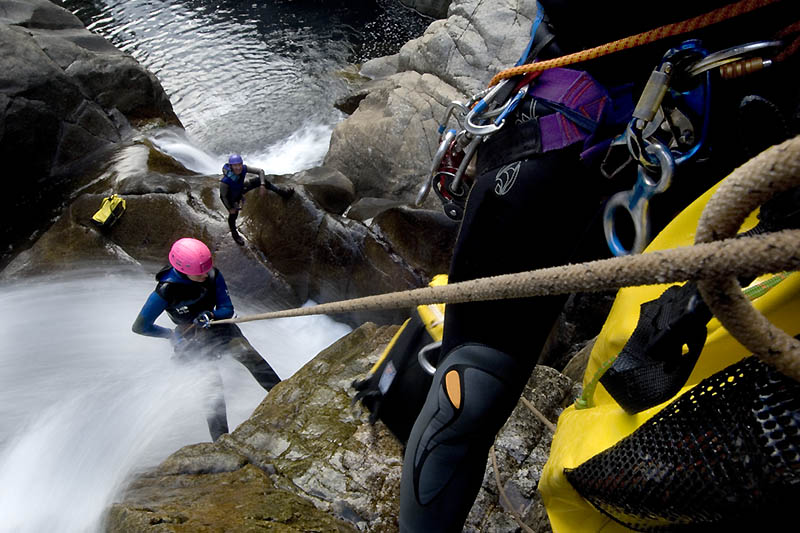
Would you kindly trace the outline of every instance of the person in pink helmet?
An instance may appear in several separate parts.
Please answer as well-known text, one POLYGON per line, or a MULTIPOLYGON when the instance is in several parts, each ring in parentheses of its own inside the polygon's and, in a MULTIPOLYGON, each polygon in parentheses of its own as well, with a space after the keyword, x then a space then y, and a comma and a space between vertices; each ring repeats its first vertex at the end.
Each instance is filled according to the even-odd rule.
MULTIPOLYGON (((268 392, 281 380, 269 364, 246 339, 237 324, 211 325, 211 320, 229 318, 234 315, 234 308, 222 273, 214 267, 211 252, 203 242, 193 238, 181 238, 173 244, 169 253, 169 263, 155 275, 157 285, 144 304, 132 327, 133 332, 142 335, 169 339, 173 346, 176 358, 183 362, 219 359, 225 353, 229 354, 247 368, 260 385, 268 392), (171 329, 156 325, 155 321, 165 311, 176 327, 171 329)), ((223 434, 228 432, 226 409, 222 384, 216 365, 210 365, 213 370, 212 380, 217 392, 206 416, 211 437, 215 441, 223 434)))
POLYGON ((222 177, 220 181, 220 198, 228 211, 228 223, 234 241, 239 245, 243 245, 244 241, 236 229, 236 220, 244 202, 244 194, 258 187, 260 192, 263 196, 268 188, 286 200, 294 193, 293 189, 279 188, 266 179, 266 175, 263 169, 245 165, 242 158, 239 154, 234 154, 229 157, 228 162, 222 167, 222 177), (252 177, 246 178, 249 173, 252 177))

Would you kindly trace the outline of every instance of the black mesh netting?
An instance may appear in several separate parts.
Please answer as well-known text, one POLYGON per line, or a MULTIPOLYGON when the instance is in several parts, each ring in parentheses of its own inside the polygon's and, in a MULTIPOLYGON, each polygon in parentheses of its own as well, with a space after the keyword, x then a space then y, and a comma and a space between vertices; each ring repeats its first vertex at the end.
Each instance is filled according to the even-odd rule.
POLYGON ((746 528, 794 522, 800 486, 800 383, 781 374, 754 357, 750 357, 704 380, 664 409, 623 440, 574 469, 565 469, 566 478, 583 497, 602 512, 631 529, 642 531, 740 531, 746 528))

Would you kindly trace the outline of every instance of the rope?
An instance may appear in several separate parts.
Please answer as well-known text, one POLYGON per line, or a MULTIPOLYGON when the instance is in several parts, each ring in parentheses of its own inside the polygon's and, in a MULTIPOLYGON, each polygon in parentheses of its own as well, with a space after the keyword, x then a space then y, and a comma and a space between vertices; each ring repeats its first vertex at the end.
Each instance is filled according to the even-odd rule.
POLYGON ((523 518, 520 514, 514 507, 507 495, 501 483, 499 469, 497 463, 495 449, 493 445, 490 449, 490 456, 496 483, 500 497, 504 502, 506 507, 511 513, 520 527, 525 531, 529 533, 535 533, 533 529, 523 522, 523 518))
POLYGON ((592 48, 552 59, 514 67, 504 70, 495 75, 489 83, 490 88, 503 79, 510 78, 524 73, 535 72, 582 62, 654 42, 666 38, 694 31, 755 10, 782 0, 742 0, 736 3, 727 5, 702 15, 679 22, 667 25, 592 48))
POLYGON ((705 243, 637 255, 623 256, 577 264, 566 265, 472 280, 433 287, 427 287, 285 310, 212 321, 211 324, 239 323, 259 320, 361 311, 412 308, 421 305, 442 303, 449 304, 584 292, 600 292, 627 286, 662 284, 690 280, 736 276, 755 276, 800 268, 800 230, 786 230, 774 233, 705 243))
POLYGON ((548 428, 551 432, 555 432, 556 426, 541 413, 528 399, 521 395, 520 399, 525 406, 532 412, 534 416, 548 428))
MULTIPOLYGON (((774 195, 800 185, 800 135, 766 150, 737 169, 722 183, 705 209, 698 224, 695 243, 703 243, 715 239, 726 238, 736 232, 748 214, 774 195)), ((713 313, 734 338, 767 363, 772 365, 785 375, 800 381, 800 342, 772 324, 761 313, 756 310, 745 296, 734 274, 708 278, 698 282, 698 287, 704 300, 713 313)))

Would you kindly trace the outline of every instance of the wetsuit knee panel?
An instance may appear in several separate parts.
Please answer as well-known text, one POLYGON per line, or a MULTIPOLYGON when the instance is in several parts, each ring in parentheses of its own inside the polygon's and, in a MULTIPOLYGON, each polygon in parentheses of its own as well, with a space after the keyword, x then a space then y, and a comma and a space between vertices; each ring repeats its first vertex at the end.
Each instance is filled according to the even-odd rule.
POLYGON ((470 344, 460 346, 451 352, 437 371, 432 388, 415 425, 407 453, 413 453, 413 466, 418 498, 423 505, 435 497, 450 480, 457 469, 463 468, 463 462, 470 462, 472 456, 481 456, 490 445, 496 432, 502 425, 518 399, 520 372, 515 361, 505 353, 483 345, 470 344))

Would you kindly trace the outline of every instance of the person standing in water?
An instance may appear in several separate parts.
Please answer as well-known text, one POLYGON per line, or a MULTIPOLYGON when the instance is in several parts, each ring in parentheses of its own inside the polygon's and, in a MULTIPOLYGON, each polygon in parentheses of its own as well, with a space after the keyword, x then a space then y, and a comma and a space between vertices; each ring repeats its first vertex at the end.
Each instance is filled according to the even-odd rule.
POLYGON ((264 170, 260 168, 244 165, 242 157, 236 153, 229 157, 228 162, 222 167, 222 177, 220 181, 220 197, 228 212, 228 223, 234 241, 239 245, 243 245, 244 241, 236 229, 236 220, 243 205, 245 193, 258 187, 263 196, 268 189, 276 193, 286 200, 294 193, 293 189, 283 189, 276 186, 266 179, 264 170), (247 178, 247 174, 254 174, 252 178, 247 178))
POLYGON ((202 242, 193 238, 181 238, 173 244, 168 256, 170 265, 163 268, 156 275, 157 286, 150 295, 133 323, 132 332, 142 335, 169 339, 172 343, 176 358, 182 362, 210 362, 211 376, 214 391, 206 417, 212 440, 216 441, 221 435, 228 432, 226 409, 221 377, 214 361, 227 353, 243 365, 266 391, 270 391, 281 380, 272 368, 246 339, 236 324, 211 325, 211 320, 230 318, 234 315, 234 308, 222 273, 214 267, 210 249, 202 242), (176 325, 175 330, 156 325, 155 321, 164 311, 176 325))

